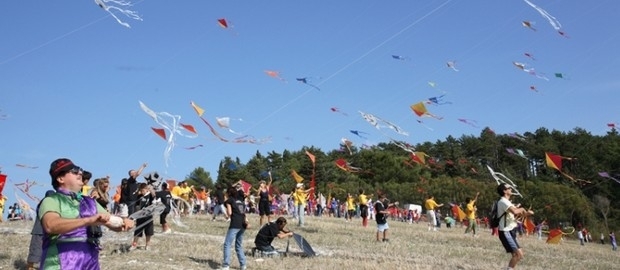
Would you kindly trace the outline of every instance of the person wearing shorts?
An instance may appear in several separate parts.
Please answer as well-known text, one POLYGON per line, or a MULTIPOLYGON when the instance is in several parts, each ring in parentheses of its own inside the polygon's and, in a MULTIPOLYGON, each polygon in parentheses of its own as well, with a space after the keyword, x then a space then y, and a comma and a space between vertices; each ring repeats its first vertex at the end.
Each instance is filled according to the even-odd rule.
POLYGON ((509 198, 512 196, 512 187, 505 183, 503 183, 497 186, 497 193, 501 196, 497 205, 498 216, 503 216, 499 222, 499 238, 506 252, 513 254, 508 265, 507 270, 511 270, 515 268, 517 264, 524 256, 522 249, 517 241, 517 221, 515 216, 530 216, 534 214, 533 211, 524 209, 518 205, 513 205, 509 198))

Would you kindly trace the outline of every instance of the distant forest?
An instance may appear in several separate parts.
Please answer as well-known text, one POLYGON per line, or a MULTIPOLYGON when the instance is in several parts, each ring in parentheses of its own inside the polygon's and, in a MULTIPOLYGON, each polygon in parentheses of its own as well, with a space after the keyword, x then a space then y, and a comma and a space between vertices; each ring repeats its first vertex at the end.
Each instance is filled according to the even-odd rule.
MULTIPOLYGON (((515 183, 522 197, 514 196, 512 201, 534 210, 536 223, 546 219, 551 227, 569 223, 576 227, 583 226, 600 231, 616 230, 620 227, 620 135, 613 127, 605 136, 595 136, 580 128, 565 132, 540 128, 532 133, 498 135, 486 127, 478 137, 462 135, 459 139, 449 136, 445 140, 408 146, 405 142, 394 141, 363 148, 344 142, 340 149, 327 152, 312 146, 293 151, 257 153, 246 163, 242 163, 239 158, 224 157, 220 162, 217 183, 230 184, 242 179, 254 185, 267 178, 265 172, 271 171, 274 180, 272 187, 275 192, 290 193, 296 184, 291 175, 293 170, 303 177, 306 184, 310 183, 313 174, 316 184, 316 192, 344 200, 347 193, 356 194, 360 188, 371 194, 385 193, 390 200, 405 203, 422 204, 426 197, 432 193, 438 203, 462 203, 479 192, 478 216, 486 216, 490 211, 493 201, 497 199, 496 183, 486 166, 505 175, 515 183), (552 156, 553 166, 547 162, 546 153, 552 156), (307 152, 315 158, 314 166, 307 152)), ((184 179, 193 184, 213 189, 214 183, 208 172, 199 166, 184 179)))

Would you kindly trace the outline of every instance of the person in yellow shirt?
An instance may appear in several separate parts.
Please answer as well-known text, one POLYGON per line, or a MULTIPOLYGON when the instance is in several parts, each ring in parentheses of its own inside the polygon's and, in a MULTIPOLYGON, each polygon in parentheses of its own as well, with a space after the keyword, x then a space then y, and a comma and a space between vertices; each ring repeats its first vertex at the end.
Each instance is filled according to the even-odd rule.
POLYGON ((355 212, 356 207, 353 196, 349 193, 348 193, 346 201, 347 213, 347 221, 352 221, 352 218, 355 212))
POLYGON ((3 216, 4 206, 6 201, 6 197, 4 197, 1 193, 0 195, 0 223, 4 222, 3 221, 3 217, 1 216, 3 216))
POLYGON ((465 229, 465 234, 468 234, 470 230, 471 231, 472 231, 474 237, 476 237, 477 228, 476 217, 476 211, 477 209, 475 204, 480 193, 481 192, 477 192, 475 197, 473 199, 469 198, 466 198, 466 217, 468 220, 468 226, 466 230, 465 229))
POLYGON ((362 223, 363 227, 367 227, 368 225, 368 197, 372 197, 374 195, 365 195, 363 189, 359 189, 358 201, 359 201, 360 206, 360 210, 362 219, 362 223))
POLYGON ((83 194, 81 195, 88 196, 90 193, 91 188, 93 187, 88 185, 90 180, 92 177, 92 173, 88 171, 83 171, 82 180, 83 184, 81 193, 83 194))
POLYGON ((425 206, 427 213, 428 224, 428 228, 429 232, 431 230, 436 231, 437 222, 435 213, 435 209, 443 206, 443 204, 437 204, 434 199, 435 199, 433 195, 429 195, 426 201, 425 202, 425 206))
POLYGON ((305 226, 305 222, 304 218, 305 214, 305 209, 309 192, 312 191, 313 188, 308 189, 304 189, 304 185, 303 183, 299 183, 296 185, 296 189, 297 188, 295 192, 296 198, 298 202, 297 206, 298 222, 298 226, 302 227, 305 226))

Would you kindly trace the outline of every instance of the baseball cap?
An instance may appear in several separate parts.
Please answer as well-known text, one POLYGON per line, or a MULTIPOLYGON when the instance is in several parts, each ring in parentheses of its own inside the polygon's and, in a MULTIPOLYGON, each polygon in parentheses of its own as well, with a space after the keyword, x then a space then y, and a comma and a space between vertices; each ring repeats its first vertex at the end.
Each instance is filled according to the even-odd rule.
POLYGON ((56 178, 60 175, 67 172, 76 169, 74 170, 82 171, 82 169, 78 166, 73 163, 70 159, 64 158, 60 158, 55 160, 51 163, 49 173, 53 180, 54 179, 56 178))

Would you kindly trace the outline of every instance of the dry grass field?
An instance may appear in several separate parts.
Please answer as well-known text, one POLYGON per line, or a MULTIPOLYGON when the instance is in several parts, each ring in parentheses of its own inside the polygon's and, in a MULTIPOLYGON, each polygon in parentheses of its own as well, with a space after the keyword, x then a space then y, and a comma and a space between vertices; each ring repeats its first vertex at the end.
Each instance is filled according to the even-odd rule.
MULTIPOLYGON (((409 224, 390 220, 390 242, 375 242, 375 222, 370 220, 369 227, 363 228, 358 218, 349 223, 343 219, 306 217, 306 227, 298 228, 290 218, 288 228, 305 237, 319 255, 315 257, 301 257, 301 251, 291 238, 289 256, 270 258, 254 258, 249 254, 258 228, 258 216, 251 215, 252 226, 245 234, 244 242, 248 269, 431 269, 505 269, 510 256, 504 252, 498 238, 490 235, 490 231, 483 229, 477 238, 463 234, 465 230, 460 227, 429 232, 425 224, 409 224)), ((158 226, 148 250, 139 249, 126 253, 112 253, 122 243, 130 243, 130 234, 107 232, 103 240, 105 247, 100 256, 102 269, 216 269, 221 266, 223 240, 228 225, 224 220, 212 221, 207 216, 195 216, 183 219, 188 228, 173 226, 174 233, 161 234, 158 226)), ((525 258, 519 265, 518 269, 573 269, 577 270, 620 269, 620 253, 611 250, 611 245, 592 243, 581 246, 574 240, 567 240, 558 245, 551 245, 530 236, 519 238, 525 252, 525 258)), ((32 223, 27 221, 0 222, 0 269, 25 269, 25 265, 32 223)), ((284 251, 288 239, 275 239, 273 245, 284 251)), ((239 264, 233 251, 232 269, 239 269, 239 264)))

